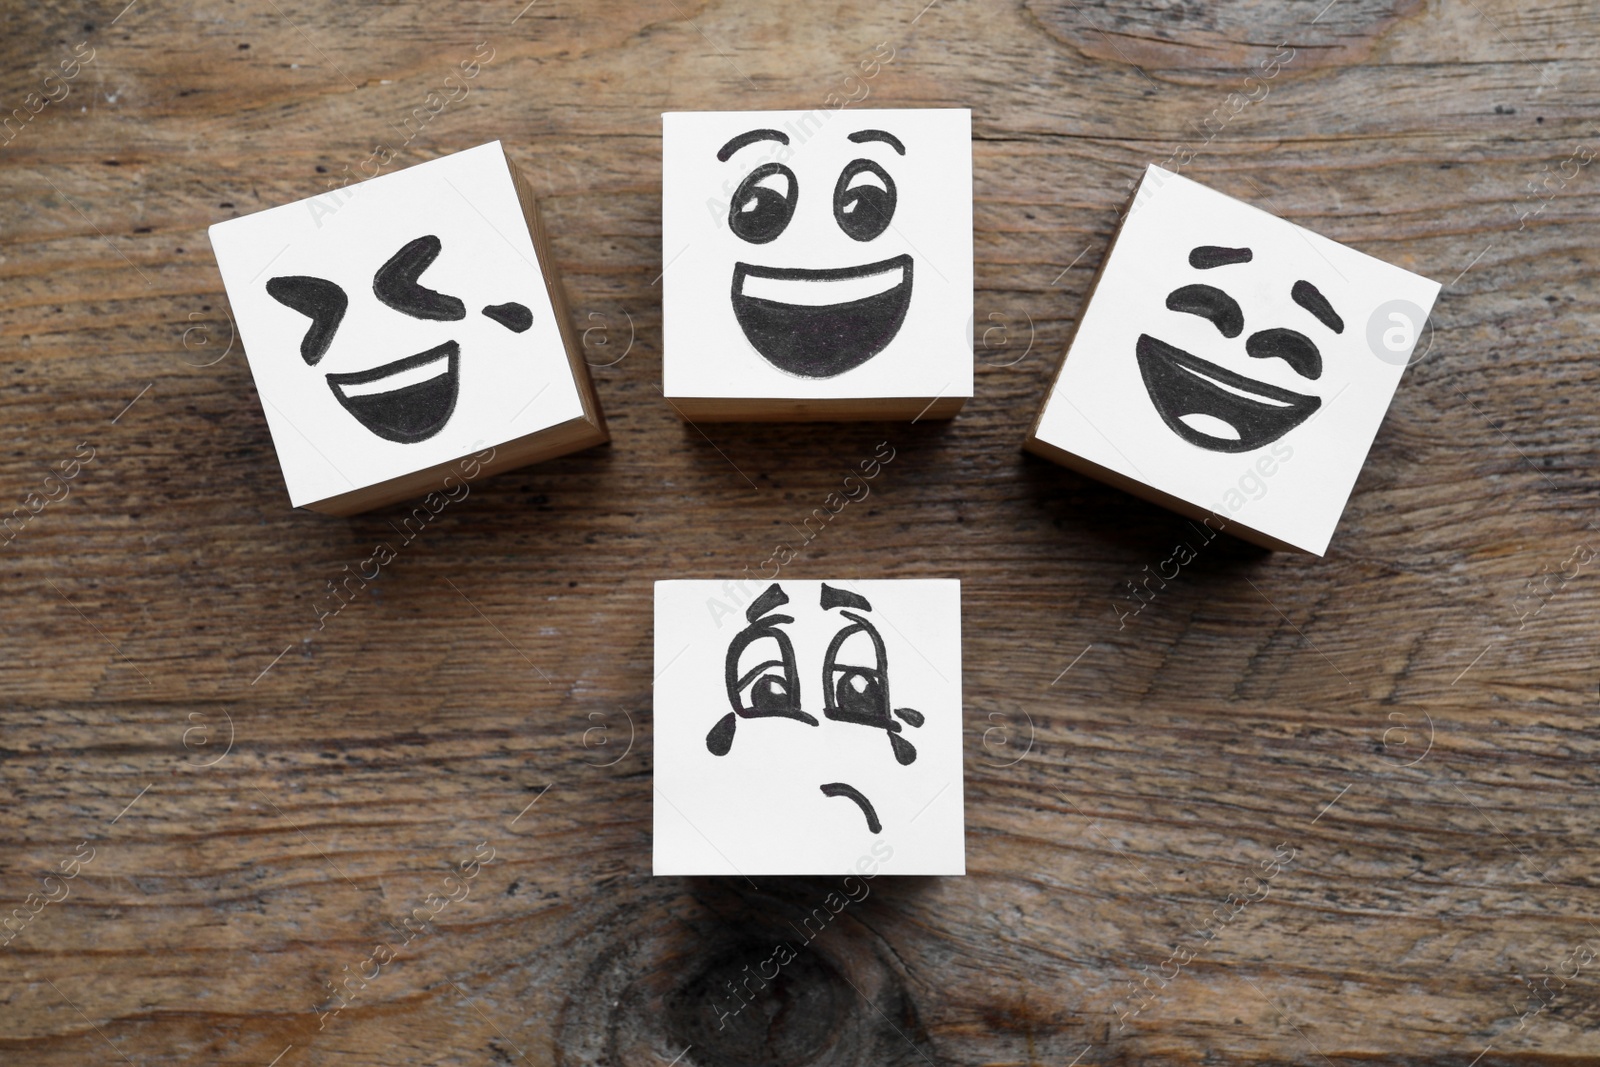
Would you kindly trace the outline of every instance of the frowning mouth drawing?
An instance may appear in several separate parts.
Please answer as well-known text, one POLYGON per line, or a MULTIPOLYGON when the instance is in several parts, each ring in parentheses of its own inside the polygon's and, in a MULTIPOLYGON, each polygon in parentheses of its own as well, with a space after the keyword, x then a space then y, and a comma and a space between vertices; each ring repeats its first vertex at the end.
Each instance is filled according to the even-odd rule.
POLYGON ((734 314, 749 341, 765 359, 784 372, 810 378, 829 378, 859 366, 883 350, 899 332, 909 307, 913 278, 913 260, 907 253, 857 267, 822 269, 764 267, 742 262, 736 264, 731 287, 734 314))
POLYGON ((424 352, 365 371, 326 375, 328 384, 338 402, 370 432, 387 440, 405 444, 424 440, 439 432, 453 413, 458 396, 460 347, 456 341, 448 341, 424 352))

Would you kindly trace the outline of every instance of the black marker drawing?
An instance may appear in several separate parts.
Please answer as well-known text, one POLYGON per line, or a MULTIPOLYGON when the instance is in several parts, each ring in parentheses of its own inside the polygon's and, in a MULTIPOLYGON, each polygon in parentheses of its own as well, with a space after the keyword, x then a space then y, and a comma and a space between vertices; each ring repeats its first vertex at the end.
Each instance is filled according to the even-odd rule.
MULTIPOLYGON (((847 622, 829 642, 822 664, 823 715, 826 720, 881 729, 888 736, 895 761, 903 767, 917 760, 917 749, 903 735, 902 723, 918 729, 926 722, 922 713, 910 708, 894 708, 890 698, 887 649, 879 631, 866 615, 873 609, 864 596, 822 584, 819 603, 824 612, 836 610, 847 622), (850 640, 864 634, 868 645, 850 640)), ((814 727, 821 725, 819 719, 803 710, 800 678, 792 641, 782 627, 794 625, 794 617, 773 613, 790 599, 775 582, 745 611, 748 625, 731 639, 725 661, 724 680, 731 711, 723 715, 706 736, 707 751, 720 758, 731 751, 739 719, 786 717, 814 727), (753 647, 763 658, 741 672, 740 659, 753 647)), ((826 796, 848 796, 861 806, 873 834, 882 830, 874 808, 863 792, 846 783, 829 783, 819 786, 826 796)))
MULTIPOLYGON (((769 363, 788 374, 811 379, 835 377, 861 365, 880 353, 898 334, 909 309, 913 278, 913 257, 903 254, 863 265, 820 269, 766 266, 744 262, 735 263, 731 291, 732 309, 748 341, 769 363), (826 303, 831 293, 845 298, 826 303)), ((799 182, 792 169, 771 161, 754 168, 736 189, 727 214, 731 231, 743 241, 759 246, 773 242, 789 228, 799 202, 799 182)), ((898 201, 898 189, 891 174, 874 160, 859 158, 847 163, 835 182, 832 207, 836 225, 852 240, 866 244, 878 238, 890 227, 898 201)), ((766 140, 790 143, 782 131, 763 129, 740 134, 723 145, 716 155, 724 163, 743 147, 766 140)), ((848 135, 855 144, 882 143, 904 157, 906 147, 888 131, 864 130, 848 135)))
POLYGON ((1234 248, 1218 246, 1199 246, 1189 252, 1189 264, 1196 269, 1209 269, 1221 266, 1251 262, 1254 253, 1248 248, 1234 248))
POLYGON ((898 198, 897 189, 892 177, 877 163, 864 159, 856 159, 847 164, 841 172, 835 187, 833 206, 836 222, 844 232, 854 240, 865 242, 875 239, 889 226, 898 198))
POLYGON ((1246 343, 1246 351, 1252 358, 1282 358, 1301 376, 1311 380, 1320 378, 1322 371, 1322 362, 1320 354, 1314 343, 1304 335, 1288 328, 1274 328, 1253 333, 1246 343))
POLYGON ((1193 314, 1209 319, 1224 337, 1237 338, 1243 330, 1244 323, 1242 310, 1236 301, 1224 291, 1209 285, 1194 284, 1180 287, 1167 296, 1166 305, 1169 310, 1193 314))
POLYGON ((789 636, 779 626, 795 622, 792 616, 768 614, 789 601, 787 596, 775 582, 746 611, 748 626, 734 637, 729 647, 725 662, 725 687, 734 711, 724 716, 707 736, 707 748, 717 756, 726 755, 732 745, 738 718, 788 717, 816 727, 818 720, 800 709, 800 685, 793 647, 789 636), (741 675, 739 668, 740 656, 751 646, 770 643, 771 651, 766 658, 741 675))
MULTIPOLYGON (((1321 407, 1322 399, 1252 379, 1224 368, 1144 332, 1135 343, 1137 361, 1147 392, 1162 421, 1183 440, 1208 451, 1235 453, 1251 451, 1274 442, 1306 421, 1321 407), (1219 422, 1233 431, 1231 438, 1207 430, 1219 422), (1205 430, 1191 421, 1198 415, 1205 430)), ((1245 353, 1256 359, 1281 359, 1300 376, 1314 382, 1322 376, 1323 360, 1317 345, 1305 334, 1287 327, 1273 327, 1252 333, 1245 341, 1245 353)), ((1166 309, 1209 319, 1224 338, 1235 339, 1245 332, 1244 314, 1238 302, 1221 288, 1205 284, 1186 284, 1166 296, 1166 309)), ((1311 283, 1302 279, 1291 286, 1291 299, 1333 333, 1343 333, 1343 322, 1324 295, 1311 283)), ((1188 258, 1191 268, 1208 270, 1253 262, 1252 249, 1202 245, 1191 250, 1188 258)))
POLYGON ((435 261, 442 249, 441 241, 436 235, 425 235, 406 244, 377 270, 373 282, 373 292, 383 304, 414 318, 442 321, 458 321, 465 318, 465 304, 460 298, 439 293, 421 285, 417 279, 435 261))
POLYGON ((881 636, 875 626, 862 615, 844 609, 851 607, 870 612, 870 604, 857 594, 834 589, 823 584, 820 604, 825 610, 839 608, 841 615, 853 624, 840 630, 831 641, 823 662, 824 714, 829 719, 881 728, 887 732, 897 763, 908 765, 916 760, 916 748, 901 736, 902 726, 891 716, 898 716, 914 727, 921 727, 925 718, 914 709, 892 709, 889 691, 887 652, 881 636), (841 655, 843 647, 856 633, 863 633, 869 638, 874 651, 873 662, 852 664, 851 657, 841 655))
POLYGON ((790 144, 790 139, 784 132, 773 129, 757 129, 740 134, 729 140, 717 153, 718 162, 726 162, 738 149, 762 140, 772 140, 785 145, 790 144))
POLYGON ((1323 294, 1311 283, 1302 279, 1295 283, 1291 291, 1292 299, 1299 305, 1312 313, 1315 317, 1336 334, 1343 334, 1344 323, 1323 294))
POLYGON ((459 344, 451 341, 424 352, 367 371, 327 375, 327 381, 339 403, 370 431, 380 437, 400 444, 429 439, 441 430, 454 410, 458 393, 459 344), (437 370, 422 380, 384 392, 370 392, 358 388, 435 365, 437 370))
POLYGON ((332 282, 313 277, 289 276, 269 279, 266 286, 268 294, 286 306, 313 319, 301 343, 301 355, 306 364, 314 366, 325 354, 347 309, 348 299, 343 290, 332 282))
POLYGON ((730 208, 729 221, 731 230, 744 241, 754 244, 765 244, 777 238, 788 227, 798 203, 798 183, 792 171, 781 163, 767 163, 756 168, 747 176, 736 191, 730 208))
POLYGON ((811 270, 802 268, 765 268, 741 262, 736 265, 733 277, 732 298, 735 315, 749 341, 771 364, 788 373, 807 378, 832 378, 864 363, 883 350, 898 333, 909 307, 913 270, 912 256, 905 254, 859 267, 811 270), (808 283, 855 281, 872 284, 897 274, 899 280, 874 295, 830 305, 795 304, 751 296, 747 291, 750 279, 808 283))
POLYGON ((487 306, 482 309, 482 314, 515 333, 522 333, 531 327, 533 319, 531 310, 519 303, 512 302, 487 306))
POLYGON ((869 831, 874 834, 881 833, 882 826, 870 801, 857 789, 844 783, 831 783, 820 785, 820 791, 827 797, 846 797, 854 801, 861 809, 865 817, 869 831))
MULTIPOLYGON (((328 374, 325 378, 335 398, 365 429, 385 440, 405 444, 427 440, 442 430, 455 410, 459 387, 459 342, 451 340, 422 352, 364 371, 328 374), (373 389, 374 384, 400 378, 390 389, 373 389)), ((437 321, 459 321, 467 317, 463 300, 425 287, 418 280, 439 256, 443 246, 437 235, 424 235, 405 244, 375 272, 371 290, 382 304, 409 317, 437 321)), ((308 365, 316 365, 327 352, 348 308, 348 296, 337 283, 316 277, 286 276, 268 279, 265 289, 272 298, 312 320, 301 343, 301 356, 308 365)), ((482 314, 513 332, 521 333, 532 327, 532 311, 521 303, 510 302, 483 307, 482 314)))
POLYGON ((902 142, 892 134, 882 130, 871 129, 850 133, 847 138, 853 143, 865 143, 871 141, 881 141, 893 147, 899 155, 903 156, 907 153, 902 142))

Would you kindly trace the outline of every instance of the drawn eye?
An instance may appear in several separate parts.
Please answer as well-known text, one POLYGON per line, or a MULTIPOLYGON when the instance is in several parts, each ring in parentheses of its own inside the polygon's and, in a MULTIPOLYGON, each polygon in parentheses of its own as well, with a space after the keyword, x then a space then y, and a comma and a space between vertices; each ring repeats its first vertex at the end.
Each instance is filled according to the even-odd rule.
POLYGON ((874 642, 875 633, 862 623, 858 622, 840 631, 830 646, 823 667, 829 717, 858 722, 889 723, 884 657, 881 642, 874 642))
POLYGON ((266 291, 274 300, 313 319, 301 342, 301 354, 304 361, 313 366, 324 356, 347 309, 348 299, 342 288, 328 280, 305 276, 272 277, 266 284, 266 291))
POLYGON ((1196 315, 1210 320, 1224 337, 1235 338, 1242 333, 1244 326, 1243 313, 1237 302, 1223 290, 1205 284, 1193 284, 1180 287, 1168 295, 1165 306, 1171 310, 1196 315))
POLYGON ((768 163, 756 168, 744 180, 736 191, 729 210, 729 226, 741 239, 754 244, 764 244, 777 238, 789 224, 797 205, 798 187, 794 173, 782 164, 768 163))
POLYGON ((839 227, 852 239, 863 242, 875 239, 888 227, 896 207, 897 193, 894 181, 884 169, 871 160, 857 159, 846 165, 837 182, 834 194, 834 214, 839 227))
POLYGON ((1246 351, 1251 357, 1259 359, 1282 358, 1299 374, 1311 380, 1317 380, 1322 374, 1322 361, 1316 345, 1304 335, 1288 328, 1274 328, 1254 333, 1246 342, 1246 351))
POLYGON ((373 285, 374 293, 383 304, 410 317, 438 321, 459 321, 465 317, 465 304, 460 298, 438 292, 421 285, 418 279, 438 257, 443 246, 437 235, 424 235, 406 244, 375 273, 373 285))
POLYGON ((866 634, 857 628, 840 646, 826 665, 835 705, 841 710, 851 714, 876 716, 882 714, 884 701, 884 683, 882 667, 866 634))
POLYGON ((756 715, 785 715, 798 708, 800 699, 797 674, 792 647, 775 633, 756 637, 739 655, 739 673, 735 689, 741 708, 756 715))

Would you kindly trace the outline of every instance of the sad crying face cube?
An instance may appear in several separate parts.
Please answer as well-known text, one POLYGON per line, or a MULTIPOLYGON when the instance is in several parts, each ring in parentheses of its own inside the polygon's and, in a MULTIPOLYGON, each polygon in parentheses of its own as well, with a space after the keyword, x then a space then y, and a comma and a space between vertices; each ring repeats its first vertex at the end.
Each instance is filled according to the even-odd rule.
POLYGON ((1153 165, 1147 170, 1113 243, 1026 448, 1268 548, 1324 553, 1439 291, 1439 285, 1153 165))
POLYGON ((971 395, 973 294, 970 112, 964 109, 820 110, 808 111, 668 113, 663 116, 664 395, 681 414, 692 419, 819 419, 951 417, 971 395))
POLYGON ((960 583, 952 580, 783 581, 662 580, 655 585, 654 772, 654 874, 662 875, 964 874, 960 606, 960 583))
POLYGON ((210 236, 293 506, 346 515, 446 487, 445 479, 503 470, 605 441, 606 430, 579 348, 573 343, 559 284, 552 276, 532 197, 499 144, 495 142, 303 200, 213 225, 210 236))

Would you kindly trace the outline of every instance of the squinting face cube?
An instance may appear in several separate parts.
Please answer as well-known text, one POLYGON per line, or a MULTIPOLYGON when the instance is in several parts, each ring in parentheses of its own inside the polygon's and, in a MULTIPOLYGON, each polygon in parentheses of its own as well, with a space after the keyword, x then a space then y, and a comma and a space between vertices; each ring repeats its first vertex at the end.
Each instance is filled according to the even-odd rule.
POLYGON ((663 238, 666 396, 859 398, 971 395, 972 246, 971 241, 970 113, 964 110, 821 110, 809 112, 676 113, 664 115, 663 238))
POLYGON ((1151 167, 1128 211, 1033 435, 1090 470, 1193 506, 1190 514, 1209 513, 1272 542, 1321 554, 1325 549, 1434 300, 1438 284, 1377 260, 1183 178, 1151 167))
POLYGON ((505 155, 496 142, 309 199, 214 225, 210 235, 293 503, 300 506, 423 470, 582 416, 578 387, 505 155))
POLYGON ((751 584, 705 581, 663 581, 656 584, 655 766, 655 874, 847 874, 862 857, 875 857, 884 874, 963 874, 959 582, 930 580, 853 582, 786 581, 751 584))

